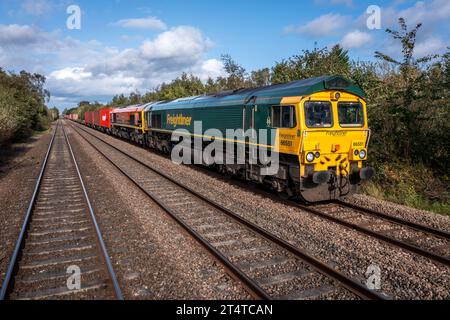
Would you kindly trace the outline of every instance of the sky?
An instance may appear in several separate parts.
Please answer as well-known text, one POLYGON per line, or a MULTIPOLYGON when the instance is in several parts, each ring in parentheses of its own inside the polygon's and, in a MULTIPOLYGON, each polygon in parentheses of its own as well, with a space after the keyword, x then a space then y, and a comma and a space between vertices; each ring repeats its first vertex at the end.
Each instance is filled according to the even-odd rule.
POLYGON ((339 44, 346 48, 353 59, 362 61, 373 60, 376 50, 396 57, 402 50, 385 32, 386 27, 396 29, 398 17, 405 17, 410 28, 420 22, 424 24, 418 36, 416 55, 441 54, 450 46, 450 0, 415 1, 405 0, 313 0, 309 1, 289 0, 130 0, 82 0, 78 1, 60 0, 0 0, 0 68, 18 73, 22 69, 43 74, 47 77, 46 87, 51 93, 50 105, 62 108, 74 106, 81 100, 109 102, 115 94, 137 92, 144 93, 155 88, 163 82, 173 80, 183 72, 192 73, 204 80, 225 74, 220 60, 221 54, 229 54, 249 71, 272 66, 277 62, 306 50, 339 44), (80 9, 79 20, 73 10, 73 4, 80 9), (380 9, 379 20, 376 12, 372 6, 380 9))

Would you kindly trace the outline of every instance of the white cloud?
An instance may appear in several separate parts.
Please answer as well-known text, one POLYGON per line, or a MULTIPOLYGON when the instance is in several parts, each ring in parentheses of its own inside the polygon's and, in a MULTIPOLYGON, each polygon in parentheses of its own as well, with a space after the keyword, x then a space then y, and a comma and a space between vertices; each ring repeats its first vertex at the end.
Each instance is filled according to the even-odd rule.
POLYGON ((189 26, 180 26, 158 35, 156 39, 144 41, 144 42, 140 48, 143 56, 150 59, 166 59, 170 58, 175 59, 190 60, 195 59, 213 46, 213 44, 209 39, 204 37, 200 30, 189 26))
POLYGON ((330 13, 330 14, 323 15, 311 21, 304 25, 300 26, 289 26, 285 28, 285 33, 300 33, 304 34, 308 36, 317 37, 321 37, 335 35, 348 24, 351 19, 350 17, 337 14, 330 13))
POLYGON ((417 1, 410 4, 406 2, 402 3, 396 1, 390 5, 381 8, 381 14, 382 30, 376 31, 371 31, 367 29, 367 21, 368 15, 365 13, 358 17, 351 28, 367 32, 372 35, 373 40, 370 44, 370 52, 380 51, 395 58, 400 59, 402 54, 401 43, 383 31, 387 28, 400 31, 398 20, 401 17, 405 18, 409 30, 412 30, 418 23, 422 23, 422 27, 417 34, 417 46, 415 56, 421 56, 422 53, 433 54, 437 54, 441 53, 445 50, 444 46, 450 46, 448 34, 446 30, 450 30, 450 1, 446 0, 431 0, 429 1, 417 1))
MULTIPOLYGON (((413 28, 417 24, 422 22, 423 26, 419 35, 425 37, 429 34, 432 34, 436 29, 441 30, 448 30, 450 18, 450 1, 446 0, 434 0, 425 2, 421 1, 417 1, 410 7, 399 9, 394 5, 381 8, 382 29, 391 28, 398 29, 398 19, 401 17, 405 18, 409 28, 413 28)), ((364 13, 356 20, 355 27, 358 28, 366 28, 368 15, 364 13)))
POLYGON ((372 42, 372 36, 368 32, 364 32, 357 30, 349 32, 345 35, 341 41, 341 45, 345 48, 349 49, 354 48, 359 48, 369 44, 372 42))
POLYGON ((428 38, 422 42, 417 43, 415 49, 414 55, 417 57, 421 57, 429 55, 439 54, 444 52, 446 48, 446 46, 444 42, 439 38, 435 36, 433 37, 428 38))
POLYGON ((411 24, 422 23, 431 23, 450 18, 450 2, 446 0, 435 0, 430 2, 417 1, 414 6, 398 11, 397 16, 400 17, 405 17, 411 24))
POLYGON ((139 45, 119 50, 114 47, 109 47, 96 40, 82 41, 69 37, 63 37, 61 32, 45 32, 35 27, 27 25, 0 25, 0 66, 5 69, 19 71, 23 69, 33 72, 39 72, 47 76, 47 85, 53 96, 59 98, 55 102, 65 103, 82 100, 92 100, 97 99, 104 102, 109 101, 114 94, 121 93, 129 93, 137 90, 145 92, 154 88, 163 82, 171 81, 183 72, 192 73, 205 80, 209 77, 224 76, 223 63, 215 59, 209 59, 205 56, 214 45, 200 30, 187 26, 173 28, 149 39, 141 39, 139 45))
POLYGON ((222 62, 216 59, 210 59, 203 62, 199 70, 194 70, 194 73, 199 76, 202 80, 205 80, 210 77, 214 79, 225 74, 224 70, 224 66, 222 62))
POLYGON ((54 71, 50 74, 50 77, 55 79, 56 80, 71 80, 78 81, 86 79, 92 76, 92 72, 87 72, 83 69, 85 68, 75 67, 68 67, 60 70, 54 71))
MULTIPOLYGON (((161 72, 150 63, 144 60, 138 60, 133 64, 128 66, 130 70, 125 70, 125 65, 113 72, 103 73, 97 73, 90 71, 91 66, 82 67, 66 68, 54 71, 49 75, 47 83, 52 94, 58 98, 52 101, 66 104, 71 103, 75 104, 81 100, 98 100, 102 102, 106 102, 110 100, 112 96, 121 93, 128 94, 137 90, 143 92, 154 89, 163 82, 170 81, 179 76, 181 72, 186 72, 195 74, 205 81, 210 77, 216 77, 224 74, 222 62, 211 58, 210 60, 200 61, 193 65, 182 69, 165 72, 161 72)), ((114 57, 116 60, 124 53, 119 53, 114 57)))
POLYGON ((120 73, 110 76, 104 75, 92 76, 92 74, 83 68, 77 68, 78 70, 72 73, 69 67, 68 70, 61 70, 53 72, 48 78, 48 84, 50 91, 59 97, 73 98, 77 101, 86 99, 90 100, 97 99, 109 99, 114 95, 120 93, 131 93, 137 89, 141 89, 142 80, 131 76, 126 76, 120 73), (57 76, 63 71, 65 77, 61 78, 57 76))
POLYGON ((118 22, 114 23, 114 25, 127 28, 138 28, 145 29, 162 30, 166 30, 167 26, 164 22, 159 19, 155 17, 149 17, 145 18, 139 18, 127 19, 119 20, 118 22))
POLYGON ((0 25, 0 44, 3 46, 7 46, 26 45, 34 43, 40 40, 45 34, 34 28, 27 25, 19 25, 15 24, 7 25, 0 25))
POLYGON ((161 33, 153 38, 141 40, 139 46, 122 49, 106 46, 97 40, 82 41, 68 37, 63 37, 60 32, 45 32, 35 27, 27 25, 0 25, 0 66, 7 70, 19 71, 23 69, 44 74, 47 78, 47 87, 52 95, 51 104, 69 106, 83 100, 107 102, 116 94, 121 93, 128 94, 137 90, 144 92, 151 90, 163 82, 168 82, 179 76, 183 72, 192 73, 198 76, 203 80, 213 77, 224 75, 223 65, 220 60, 206 58, 208 51, 213 47, 213 43, 198 29, 187 26, 176 27, 161 33))

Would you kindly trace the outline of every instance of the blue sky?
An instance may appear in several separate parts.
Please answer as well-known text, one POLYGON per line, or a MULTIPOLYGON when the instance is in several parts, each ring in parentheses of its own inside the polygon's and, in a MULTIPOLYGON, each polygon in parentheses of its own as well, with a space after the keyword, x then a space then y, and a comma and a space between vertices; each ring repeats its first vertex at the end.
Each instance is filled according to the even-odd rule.
POLYGON ((62 108, 76 104, 80 100, 96 100, 107 103, 115 93, 146 92, 164 81, 169 81, 183 72, 191 72, 205 79, 223 74, 220 55, 228 52, 249 71, 260 68, 273 66, 274 62, 287 58, 306 49, 313 49, 316 42, 318 47, 330 46, 339 43, 348 49, 352 58, 363 60, 373 60, 374 51, 378 50, 394 55, 401 51, 385 34, 384 29, 396 27, 396 20, 401 16, 406 17, 410 25, 422 21, 424 25, 418 39, 417 55, 441 53, 450 45, 450 2, 446 0, 414 1, 404 0, 363 1, 349 0, 321 0, 303 1, 281 0, 272 1, 240 0, 168 0, 164 1, 122 0, 109 1, 27 0, 1 0, 0 5, 0 68, 17 71, 22 69, 45 74, 48 80, 47 85, 52 94, 51 104, 62 108), (66 27, 67 7, 74 4, 81 8, 81 30, 70 30, 66 27), (372 4, 381 8, 381 30, 370 30, 367 26, 367 9, 372 4))

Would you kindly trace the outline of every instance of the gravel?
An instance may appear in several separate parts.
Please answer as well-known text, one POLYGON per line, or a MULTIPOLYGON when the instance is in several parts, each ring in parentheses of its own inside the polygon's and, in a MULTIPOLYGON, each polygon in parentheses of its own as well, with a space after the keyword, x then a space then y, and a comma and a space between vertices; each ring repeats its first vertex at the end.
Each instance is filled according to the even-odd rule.
POLYGON ((0 287, 3 282, 6 271, 9 264, 12 253, 22 225, 24 217, 30 201, 49 143, 51 139, 51 133, 46 133, 31 137, 27 142, 13 144, 6 153, 3 149, 0 153, 0 256, 0 287))
POLYGON ((352 199, 346 200, 352 203, 388 214, 393 216, 402 218, 413 222, 430 226, 450 232, 450 217, 436 214, 431 212, 416 209, 378 199, 365 195, 358 195, 353 195, 352 199))
MULTIPOLYGON (((435 264, 428 259, 417 256, 336 224, 327 221, 302 210, 288 205, 281 200, 271 198, 231 182, 212 173, 208 173, 195 167, 179 166, 162 156, 120 140, 92 131, 97 135, 171 176, 257 224, 300 248, 308 251, 314 256, 328 263, 345 274, 350 275, 364 283, 368 280, 370 274, 366 274, 370 266, 378 266, 381 270, 381 291, 396 299, 450 299, 450 271, 448 267, 435 264)), ((362 196, 355 196, 353 201, 359 205, 364 205, 376 209, 389 209, 391 214, 413 221, 447 230, 450 225, 449 218, 411 209, 362 196)))
POLYGON ((319 205, 315 207, 321 211, 355 225, 364 227, 364 228, 384 235, 419 247, 423 249, 429 250, 440 255, 447 256, 445 248, 450 248, 450 241, 444 238, 433 235, 428 233, 415 230, 407 226, 400 225, 396 223, 368 214, 360 212, 339 204, 329 204, 325 205, 319 205))
POLYGON ((126 299, 152 300, 169 299, 215 299, 222 300, 251 298, 239 284, 228 276, 223 268, 194 240, 161 209, 151 201, 77 134, 67 126, 67 131, 73 144, 74 151, 79 162, 91 200, 122 290, 126 299))
MULTIPOLYGON (((261 283, 266 290, 275 298, 286 296, 294 298, 300 296, 306 298, 313 298, 325 291, 334 291, 339 286, 312 269, 299 259, 279 247, 272 244, 260 236, 254 233, 228 217, 220 211, 210 206, 171 182, 160 177, 152 171, 99 141, 94 139, 93 144, 112 159, 124 171, 136 181, 140 183, 141 187, 150 192, 172 209, 176 214, 180 218, 223 254, 228 257, 231 261, 255 280, 271 278, 274 283, 261 283), (293 272, 298 272, 302 270, 309 270, 310 275, 291 276, 293 272), (245 252, 239 255, 233 253, 239 250, 245 252), (283 278, 279 280, 272 279, 274 276, 283 278)), ((348 293, 343 297, 347 298, 352 295, 348 293)), ((91 139, 86 133, 81 133, 91 139)), ((352 299, 357 298, 353 294, 352 299)))

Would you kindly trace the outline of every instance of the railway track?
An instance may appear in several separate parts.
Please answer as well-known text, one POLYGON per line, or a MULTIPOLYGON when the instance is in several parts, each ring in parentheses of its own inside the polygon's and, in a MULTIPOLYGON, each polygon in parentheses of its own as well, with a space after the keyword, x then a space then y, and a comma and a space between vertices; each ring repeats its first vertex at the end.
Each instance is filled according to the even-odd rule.
MULTIPOLYGON (((303 205, 291 200, 281 200, 280 197, 262 189, 257 186, 253 186, 255 191, 270 197, 274 200, 282 202, 309 212, 321 218, 341 225, 348 228, 370 236, 396 247, 424 257, 429 259, 436 263, 449 267, 450 265, 450 232, 421 224, 354 204, 342 201, 336 201, 320 205, 303 205)), ((196 169, 213 176, 217 178, 224 178, 212 170, 197 166, 196 169)), ((241 181, 237 179, 232 179, 233 183, 243 187, 248 187, 249 183, 241 181)), ((161 156, 168 158, 166 154, 161 154, 161 156)))
POLYGON ((122 295, 97 224, 95 216, 64 126, 58 123, 56 127, 46 155, 10 262, 0 293, 0 300, 9 299, 112 299, 123 299, 122 295))
MULTIPOLYGON (((255 191, 272 199, 313 214, 325 220, 330 221, 380 240, 394 247, 403 249, 417 255, 427 258, 436 263, 450 267, 450 232, 421 224, 371 209, 342 201, 338 201, 330 202, 318 205, 303 205, 291 200, 282 200, 280 197, 262 189, 257 186, 252 186, 255 191)), ((197 169, 218 178, 223 178, 219 174, 207 169, 197 167, 197 169)), ((248 183, 233 178, 233 183, 242 187, 249 187, 248 183)))
MULTIPOLYGON (((420 224, 394 216, 342 201, 337 201, 321 205, 310 206, 299 204, 298 202, 287 200, 283 200, 283 202, 311 213, 323 219, 330 221, 372 237, 382 241, 390 245, 424 257, 442 265, 450 266, 450 232, 420 224)), ((255 188, 257 192, 269 196, 275 200, 280 201, 279 197, 258 188, 255 188)), ((201 171, 221 178, 223 177, 210 170, 199 167, 196 168, 201 171)), ((241 186, 247 186, 249 185, 238 180, 233 180, 233 182, 241 186)), ((166 154, 161 155, 167 158, 166 154)))
POLYGON ((307 206, 296 203, 292 203, 293 205, 309 212, 322 218, 370 236, 394 246, 429 259, 435 262, 446 266, 450 266, 450 233, 446 231, 419 224, 380 212, 344 202, 339 201, 334 203, 312 206, 307 206))
POLYGON ((292 245, 252 223, 163 173, 158 171, 135 157, 123 151, 78 125, 71 125, 73 130, 167 213, 214 256, 228 271, 233 277, 241 282, 256 299, 385 299, 385 296, 369 289, 359 282, 337 271, 333 268, 313 257, 308 253, 292 245))

